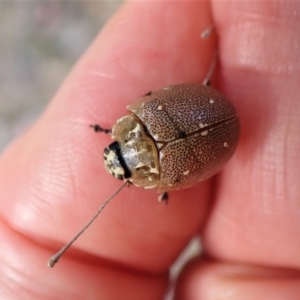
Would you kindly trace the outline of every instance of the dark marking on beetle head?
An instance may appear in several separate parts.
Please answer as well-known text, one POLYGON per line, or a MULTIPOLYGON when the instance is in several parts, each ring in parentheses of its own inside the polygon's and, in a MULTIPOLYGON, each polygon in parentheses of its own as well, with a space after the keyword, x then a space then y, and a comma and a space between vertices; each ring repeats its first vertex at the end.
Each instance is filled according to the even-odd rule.
POLYGON ((115 141, 115 142, 111 143, 109 146, 104 149, 104 160, 105 166, 108 172, 118 179, 121 180, 131 177, 131 173, 126 165, 122 156, 119 143, 115 141))

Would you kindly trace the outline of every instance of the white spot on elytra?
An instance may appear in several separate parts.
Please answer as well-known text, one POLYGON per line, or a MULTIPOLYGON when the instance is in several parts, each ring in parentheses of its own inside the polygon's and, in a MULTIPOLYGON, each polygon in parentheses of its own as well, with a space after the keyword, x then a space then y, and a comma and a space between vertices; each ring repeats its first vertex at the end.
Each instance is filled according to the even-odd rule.
POLYGON ((224 142, 223 146, 224 148, 228 148, 229 146, 227 142, 224 142))
POLYGON ((206 136, 208 134, 208 130, 207 130, 203 132, 201 132, 201 136, 206 136))
POLYGON ((212 99, 210 99, 209 102, 210 104, 214 104, 214 100, 212 99))
POLYGON ((203 128, 209 125, 206 123, 207 124, 204 123, 200 123, 199 126, 201 128, 203 128))
POLYGON ((190 172, 190 170, 185 170, 187 171, 183 172, 183 175, 187 176, 190 172))
POLYGON ((156 108, 159 110, 162 110, 163 106, 164 105, 160 105, 156 108))

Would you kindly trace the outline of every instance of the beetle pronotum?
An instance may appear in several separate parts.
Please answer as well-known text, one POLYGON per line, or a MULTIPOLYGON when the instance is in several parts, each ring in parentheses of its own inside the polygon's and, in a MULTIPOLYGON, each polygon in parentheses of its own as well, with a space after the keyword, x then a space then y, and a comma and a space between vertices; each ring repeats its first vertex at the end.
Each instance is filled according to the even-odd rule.
MULTIPOLYGON (((131 113, 119 119, 111 130, 105 129, 98 125, 91 125, 95 132, 103 132, 112 135, 113 142, 104 151, 105 167, 114 177, 124 181, 123 185, 101 205, 96 214, 76 236, 48 261, 48 266, 53 267, 62 255, 71 245, 90 225, 105 207, 126 185, 131 183, 144 188, 157 188, 160 195, 159 200, 164 201, 169 200, 166 192, 190 187, 198 182, 209 178, 219 172, 233 154, 238 142, 240 126, 236 111, 232 104, 221 94, 208 85, 214 69, 217 58, 216 54, 208 73, 202 84, 177 84, 149 92, 132 104, 127 107, 131 113)), ((205 31, 203 36, 207 38, 213 27, 205 31)))

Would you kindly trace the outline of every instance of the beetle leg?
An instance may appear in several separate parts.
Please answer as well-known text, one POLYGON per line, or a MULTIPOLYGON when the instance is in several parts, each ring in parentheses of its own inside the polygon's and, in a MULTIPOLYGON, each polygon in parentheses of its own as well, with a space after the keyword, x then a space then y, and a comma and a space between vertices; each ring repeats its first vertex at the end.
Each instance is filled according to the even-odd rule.
POLYGON ((161 202, 165 202, 165 204, 168 204, 168 201, 169 197, 167 192, 164 192, 160 194, 158 198, 158 201, 161 202))
POLYGON ((94 132, 104 132, 106 134, 111 134, 112 132, 112 130, 110 129, 106 129, 101 127, 100 125, 96 124, 94 125, 90 125, 90 127, 94 129, 94 132))

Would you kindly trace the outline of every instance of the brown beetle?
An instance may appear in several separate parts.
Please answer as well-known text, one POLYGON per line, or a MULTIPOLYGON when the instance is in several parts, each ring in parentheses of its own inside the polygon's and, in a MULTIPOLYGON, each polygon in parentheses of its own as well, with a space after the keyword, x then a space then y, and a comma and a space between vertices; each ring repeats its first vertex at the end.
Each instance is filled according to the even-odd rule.
MULTIPOLYGON (((207 179, 220 171, 233 154, 238 143, 240 127, 239 121, 234 107, 224 96, 214 89, 207 85, 213 72, 216 60, 216 55, 206 78, 202 84, 181 84, 170 86, 147 93, 135 102, 127 107, 131 113, 119 119, 111 130, 105 129, 98 125, 90 125, 97 132, 111 133, 114 141, 104 151, 105 168, 116 178, 124 181, 123 185, 101 205, 94 217, 89 221, 77 235, 48 261, 48 266, 53 267, 62 255, 71 245, 90 225, 97 217, 106 205, 129 183, 148 189, 155 188, 161 193, 159 200, 168 200, 167 192, 192 186, 198 182, 207 179)), ((209 35, 213 27, 204 33, 209 35)))
POLYGON ((211 87, 198 84, 180 84, 167 87, 148 93, 132 104, 127 107, 132 113, 119 119, 112 129, 112 137, 115 141, 104 150, 105 166, 112 175, 121 180, 125 179, 137 186, 148 188, 157 188, 160 193, 189 187, 216 174, 224 165, 234 153, 239 138, 239 121, 233 105, 221 94, 211 87))

